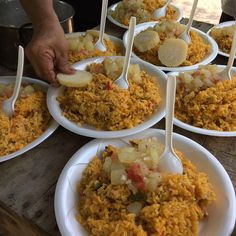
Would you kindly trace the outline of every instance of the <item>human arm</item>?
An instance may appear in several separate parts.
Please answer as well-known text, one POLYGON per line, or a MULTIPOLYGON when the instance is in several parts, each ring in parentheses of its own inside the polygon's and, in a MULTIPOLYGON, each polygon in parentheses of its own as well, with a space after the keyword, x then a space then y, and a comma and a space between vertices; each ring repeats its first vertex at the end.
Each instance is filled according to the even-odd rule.
POLYGON ((41 78, 46 80, 50 82, 55 85, 57 84, 56 76, 57 72, 60 72, 68 74, 71 74, 75 71, 69 66, 67 58, 68 48, 68 44, 65 38, 64 33, 57 16, 53 8, 53 0, 20 0, 23 7, 30 18, 33 25, 34 32, 32 39, 26 48, 26 54, 36 72, 41 78))

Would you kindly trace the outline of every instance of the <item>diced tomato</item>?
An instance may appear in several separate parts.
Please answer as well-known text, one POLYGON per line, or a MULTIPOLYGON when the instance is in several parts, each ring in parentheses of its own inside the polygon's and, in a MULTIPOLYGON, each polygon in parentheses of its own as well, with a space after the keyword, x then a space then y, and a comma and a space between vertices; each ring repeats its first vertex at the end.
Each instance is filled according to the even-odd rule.
POLYGON ((137 163, 133 163, 129 168, 127 172, 127 176, 131 181, 132 179, 132 181, 134 185, 137 189, 144 189, 145 185, 144 181, 144 177, 142 176, 141 171, 140 164, 137 163))
POLYGON ((112 90, 112 84, 109 80, 106 85, 106 89, 108 90, 112 90))

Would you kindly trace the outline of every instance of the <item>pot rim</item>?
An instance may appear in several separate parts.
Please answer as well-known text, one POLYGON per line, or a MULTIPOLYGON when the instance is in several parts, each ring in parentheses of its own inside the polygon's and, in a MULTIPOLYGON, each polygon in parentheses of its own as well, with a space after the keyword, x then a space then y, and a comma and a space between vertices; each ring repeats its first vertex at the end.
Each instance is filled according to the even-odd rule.
MULTIPOLYGON (((60 24, 61 24, 73 18, 75 14, 75 10, 74 10, 73 6, 72 6, 69 4, 60 0, 58 0, 55 2, 62 4, 62 5, 66 5, 70 7, 71 7, 71 12, 72 14, 68 17, 60 21, 58 17, 58 19, 60 24)), ((11 25, 13 24, 6 25, 2 25, 0 22, 0 28, 13 29, 18 30, 22 27, 21 26, 11 25)), ((31 25, 23 27, 26 29, 33 29, 33 25, 29 26, 31 25)), ((31 23, 32 22, 27 22, 22 25, 24 25, 29 23, 30 25, 31 23)), ((23 11, 25 10, 22 7, 23 11)))

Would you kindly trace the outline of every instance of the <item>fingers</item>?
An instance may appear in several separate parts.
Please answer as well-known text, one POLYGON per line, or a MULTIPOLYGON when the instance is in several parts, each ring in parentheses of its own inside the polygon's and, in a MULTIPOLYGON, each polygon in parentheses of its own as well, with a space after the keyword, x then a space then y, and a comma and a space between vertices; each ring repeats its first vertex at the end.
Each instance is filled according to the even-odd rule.
POLYGON ((56 78, 56 74, 59 72, 67 74, 73 74, 76 70, 72 68, 68 62, 67 57, 67 51, 65 50, 56 50, 48 47, 40 46, 34 44, 33 46, 29 45, 30 46, 26 48, 26 54, 31 63, 34 68, 35 71, 41 79, 45 80, 49 82, 54 86, 58 86, 59 84, 56 78))
POLYGON ((71 66, 68 61, 67 56, 63 55, 65 56, 58 54, 60 53, 56 53, 56 68, 58 71, 59 72, 67 74, 71 74, 75 73, 75 69, 71 67, 71 66))

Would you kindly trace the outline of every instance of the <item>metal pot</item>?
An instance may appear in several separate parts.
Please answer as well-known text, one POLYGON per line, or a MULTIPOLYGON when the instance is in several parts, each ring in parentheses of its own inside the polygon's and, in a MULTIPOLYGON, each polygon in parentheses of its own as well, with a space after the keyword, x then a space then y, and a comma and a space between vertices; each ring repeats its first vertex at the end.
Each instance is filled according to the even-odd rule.
MULTIPOLYGON (((18 47, 19 43, 25 47, 32 37, 33 29, 29 19, 23 9, 18 0, 0 0, 0 63, 6 67, 12 69, 16 69, 17 63, 17 59, 18 47)), ((54 1, 54 8, 59 20, 61 25, 63 28, 65 33, 69 33, 73 32, 73 22, 74 10, 72 6, 64 2, 60 1, 54 1)))

